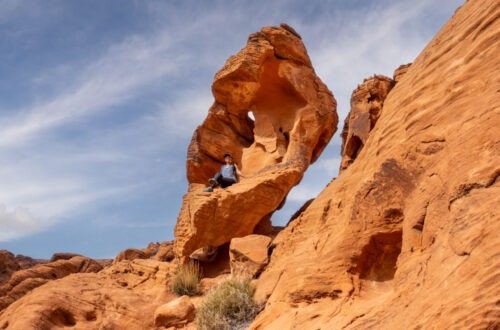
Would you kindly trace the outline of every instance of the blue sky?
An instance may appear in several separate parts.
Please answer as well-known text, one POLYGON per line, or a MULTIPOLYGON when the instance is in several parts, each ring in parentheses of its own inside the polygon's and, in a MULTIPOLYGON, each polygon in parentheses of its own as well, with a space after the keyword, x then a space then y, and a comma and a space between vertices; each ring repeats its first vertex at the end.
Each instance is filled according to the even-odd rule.
POLYGON ((193 130, 203 121, 212 102, 211 85, 214 75, 229 57, 245 46, 248 35, 263 27, 284 22, 294 27, 302 36, 317 73, 333 92, 338 102, 339 129, 319 160, 310 168, 301 184, 292 190, 285 207, 272 218, 275 225, 283 225, 305 200, 317 195, 337 173, 340 150, 339 134, 349 107, 350 94, 363 79, 376 73, 390 76, 399 65, 413 61, 420 52, 463 1, 453 0, 391 0, 373 1, 351 0, 156 1, 112 0, 108 1, 0 0, 0 248, 39 258, 48 258, 55 252, 70 251, 96 258, 113 257, 127 247, 143 248, 150 242, 172 240, 175 223, 187 185, 185 174, 186 152, 193 130))

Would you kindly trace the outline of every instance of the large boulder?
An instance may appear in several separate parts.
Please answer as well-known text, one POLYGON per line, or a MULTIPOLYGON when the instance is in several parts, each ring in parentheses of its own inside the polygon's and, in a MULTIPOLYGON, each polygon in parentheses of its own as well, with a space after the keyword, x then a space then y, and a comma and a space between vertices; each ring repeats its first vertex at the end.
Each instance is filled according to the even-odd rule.
POLYGON ((500 212, 500 131, 499 62, 500 7, 495 0, 468 0, 456 13, 418 57, 387 97, 381 115, 353 164, 326 187, 301 215, 276 237, 270 263, 257 282, 256 298, 268 304, 250 329, 466 329, 495 329, 499 327, 500 267, 500 212))
POLYGON ((196 129, 188 149, 187 170, 189 189, 180 212, 175 230, 176 253, 184 259, 197 249, 207 246, 220 246, 233 238, 250 235, 261 221, 268 221, 270 215, 283 203, 290 189, 299 182, 308 166, 317 159, 335 131, 337 123, 336 104, 332 94, 316 75, 312 66, 301 38, 293 29, 286 25, 278 27, 266 27, 250 36, 246 46, 236 55, 230 57, 224 66, 215 76, 212 89, 215 100, 203 124, 196 129), (231 153, 245 176, 241 182, 226 189, 217 189, 212 193, 203 192, 206 183, 220 168, 223 160, 222 155, 227 152, 231 153))
POLYGON ((249 235, 244 237, 232 239, 230 245, 230 259, 231 273, 235 276, 244 276, 257 277, 263 270, 269 261, 268 252, 271 241, 270 237, 262 235, 249 235))

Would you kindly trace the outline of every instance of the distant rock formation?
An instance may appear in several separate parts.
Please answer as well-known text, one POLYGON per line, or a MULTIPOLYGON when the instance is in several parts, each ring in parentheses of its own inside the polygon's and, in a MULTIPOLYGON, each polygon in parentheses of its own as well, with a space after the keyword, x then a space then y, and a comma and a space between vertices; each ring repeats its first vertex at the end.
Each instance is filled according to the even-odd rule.
POLYGON ((353 93, 351 97, 351 109, 345 120, 343 129, 341 136, 343 142, 341 152, 342 158, 340 166, 340 171, 345 170, 355 159, 365 144, 370 132, 374 127, 380 116, 383 106, 385 100, 391 90, 395 86, 395 81, 383 75, 376 75, 365 80, 353 93))
POLYGON ((96 272, 101 270, 102 266, 92 259, 80 256, 76 256, 69 259, 60 259, 56 261, 44 264, 40 264, 28 269, 20 270, 13 273, 7 282, 0 286, 0 311, 4 309, 12 303, 34 289, 48 282, 65 277, 71 274, 77 273, 96 272))
MULTIPOLYGON (((146 248, 139 250, 127 249, 119 254, 114 263, 103 269, 97 261, 79 255, 66 260, 72 253, 56 253, 53 257, 56 261, 40 265, 13 273, 8 282, 0 287, 0 329, 49 329, 63 327, 74 327, 80 329, 153 329, 155 322, 164 317, 154 311, 159 307, 175 299, 175 295, 171 292, 171 280, 177 268, 177 264, 163 261, 173 259, 173 242, 150 243, 146 248)), ((192 320, 191 313, 186 321, 192 320)), ((109 264, 107 260, 98 261, 109 264)))
POLYGON ((17 260, 14 255, 10 252, 6 250, 0 250, 0 285, 8 281, 11 275, 18 270, 22 269, 21 268, 17 260))
POLYGON ((188 150, 187 175, 190 185, 181 210, 175 230, 175 251, 182 258, 187 258, 193 251, 206 246, 216 247, 229 242, 234 237, 242 237, 253 233, 256 226, 262 221, 268 221, 271 214, 283 204, 290 189, 299 182, 308 166, 318 158, 335 131, 337 124, 336 103, 332 94, 316 75, 300 36, 290 27, 284 24, 279 27, 265 27, 259 32, 250 35, 246 46, 236 55, 229 58, 225 65, 215 76, 212 88, 215 100, 203 124, 196 129, 188 150), (231 153, 245 176, 241 182, 226 189, 217 189, 212 193, 202 192, 208 179, 218 172, 223 161, 222 157, 225 152, 231 153))
MULTIPOLYGON (((499 73, 500 7, 498 1, 468 0, 454 15, 417 58, 385 99, 380 116, 355 161, 333 181, 315 199, 291 224, 276 237, 270 263, 257 282, 257 298, 267 306, 249 329, 496 329, 500 327, 500 269, 499 265, 500 233, 500 114, 499 73)), ((364 133, 371 122, 366 120, 362 125, 364 133)))

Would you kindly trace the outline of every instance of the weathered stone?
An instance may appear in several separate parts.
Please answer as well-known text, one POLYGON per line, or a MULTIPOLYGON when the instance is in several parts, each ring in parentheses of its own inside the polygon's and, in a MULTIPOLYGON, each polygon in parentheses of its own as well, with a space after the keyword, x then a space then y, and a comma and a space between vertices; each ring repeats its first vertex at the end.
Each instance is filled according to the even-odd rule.
POLYGON ((68 260, 76 256, 81 256, 81 255, 73 253, 67 252, 59 252, 53 254, 50 260, 50 262, 53 262, 59 260, 68 260))
POLYGON ((351 97, 351 109, 345 120, 343 129, 341 136, 343 141, 341 150, 342 158, 340 167, 340 171, 344 170, 351 164, 352 164, 366 143, 370 132, 374 127, 381 114, 384 102, 395 83, 392 79, 381 75, 376 75, 365 80, 353 93, 351 97))
POLYGON ((170 261, 174 260, 175 256, 175 254, 173 248, 173 242, 162 242, 159 247, 157 252, 154 256, 155 261, 156 260, 163 261, 170 261))
POLYGON ((259 275, 267 264, 269 260, 268 257, 268 248, 271 241, 270 237, 262 235, 251 235, 240 238, 232 238, 230 246, 230 257, 231 273, 236 276, 246 276, 255 277, 259 275))
MULTIPOLYGON (((45 281, 43 285, 32 285, 37 288, 13 303, 0 313, 0 329, 50 329, 72 327, 76 329, 154 329, 154 311, 160 306, 176 298, 170 291, 170 280, 175 272, 176 267, 173 263, 162 262, 150 259, 136 259, 132 261, 124 260, 105 269, 98 273, 76 273, 53 281, 39 278, 27 279, 31 282, 45 281)), ((55 263, 67 263, 67 260, 59 260, 55 263)), ((71 261, 82 257, 74 257, 71 261)))
POLYGON ((411 63, 407 63, 409 64, 404 64, 400 66, 394 71, 393 76, 393 80, 396 82, 394 83, 398 83, 407 72, 411 66, 411 63))
POLYGON ((204 122, 194 133, 188 150, 187 175, 190 185, 181 210, 175 230, 176 240, 176 253, 184 259, 197 249, 208 246, 216 247, 228 242, 233 238, 252 234, 257 225, 282 205, 290 189, 299 182, 308 166, 317 159, 335 131, 337 123, 336 104, 332 94, 315 74, 300 36, 288 26, 267 27, 249 37, 247 45, 236 55, 229 58, 225 65, 215 76, 212 88, 215 100, 204 122), (206 182, 220 169, 223 155, 229 151, 245 176, 240 182, 226 189, 217 189, 212 193, 203 192, 206 182), (249 117, 249 113, 253 114, 254 120, 249 117))
POLYGON ((455 14, 413 63, 411 67, 386 98, 380 117, 353 164, 326 187, 300 216, 276 237, 271 261, 257 282, 256 299, 268 302, 250 329, 466 329, 496 329, 499 325, 500 269, 499 265, 500 199, 500 119, 499 76, 500 68, 498 39, 500 35, 500 8, 497 1, 468 0, 455 14))
POLYGON ((76 256, 68 260, 61 259, 50 263, 37 265, 31 268, 15 272, 6 283, 0 286, 0 311, 35 288, 47 282, 62 278, 75 273, 99 272, 103 267, 92 259, 80 256, 76 256))
POLYGON ((193 304, 190 300, 188 296, 182 296, 177 299, 170 302, 166 304, 160 306, 155 310, 154 317, 154 322, 155 326, 160 327, 176 327, 184 325, 194 320, 195 314, 195 308, 193 304))
POLYGON ((129 248, 119 253, 119 255, 114 259, 114 263, 117 263, 123 260, 128 260, 130 261, 136 259, 146 259, 150 256, 143 251, 135 248, 129 248))
POLYGON ((16 271, 21 269, 20 265, 19 264, 14 255, 10 252, 6 250, 0 250, 0 285, 1 285, 9 280, 10 276, 16 271))

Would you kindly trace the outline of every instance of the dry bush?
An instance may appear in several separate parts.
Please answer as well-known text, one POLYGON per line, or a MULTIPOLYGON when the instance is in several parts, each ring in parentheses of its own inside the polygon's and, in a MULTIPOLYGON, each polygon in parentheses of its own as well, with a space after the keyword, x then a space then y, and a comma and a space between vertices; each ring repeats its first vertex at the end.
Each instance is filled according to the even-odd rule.
POLYGON ((200 290, 199 285, 202 276, 200 266, 196 263, 190 262, 185 265, 181 266, 178 271, 173 280, 172 290, 179 296, 187 295, 190 296, 194 296, 198 294, 200 290))
POLYGON ((230 330, 246 328, 260 311, 259 307, 253 302, 253 296, 255 291, 248 278, 233 278, 224 282, 213 290, 205 297, 203 302, 196 314, 196 321, 198 329, 203 330, 230 330))

